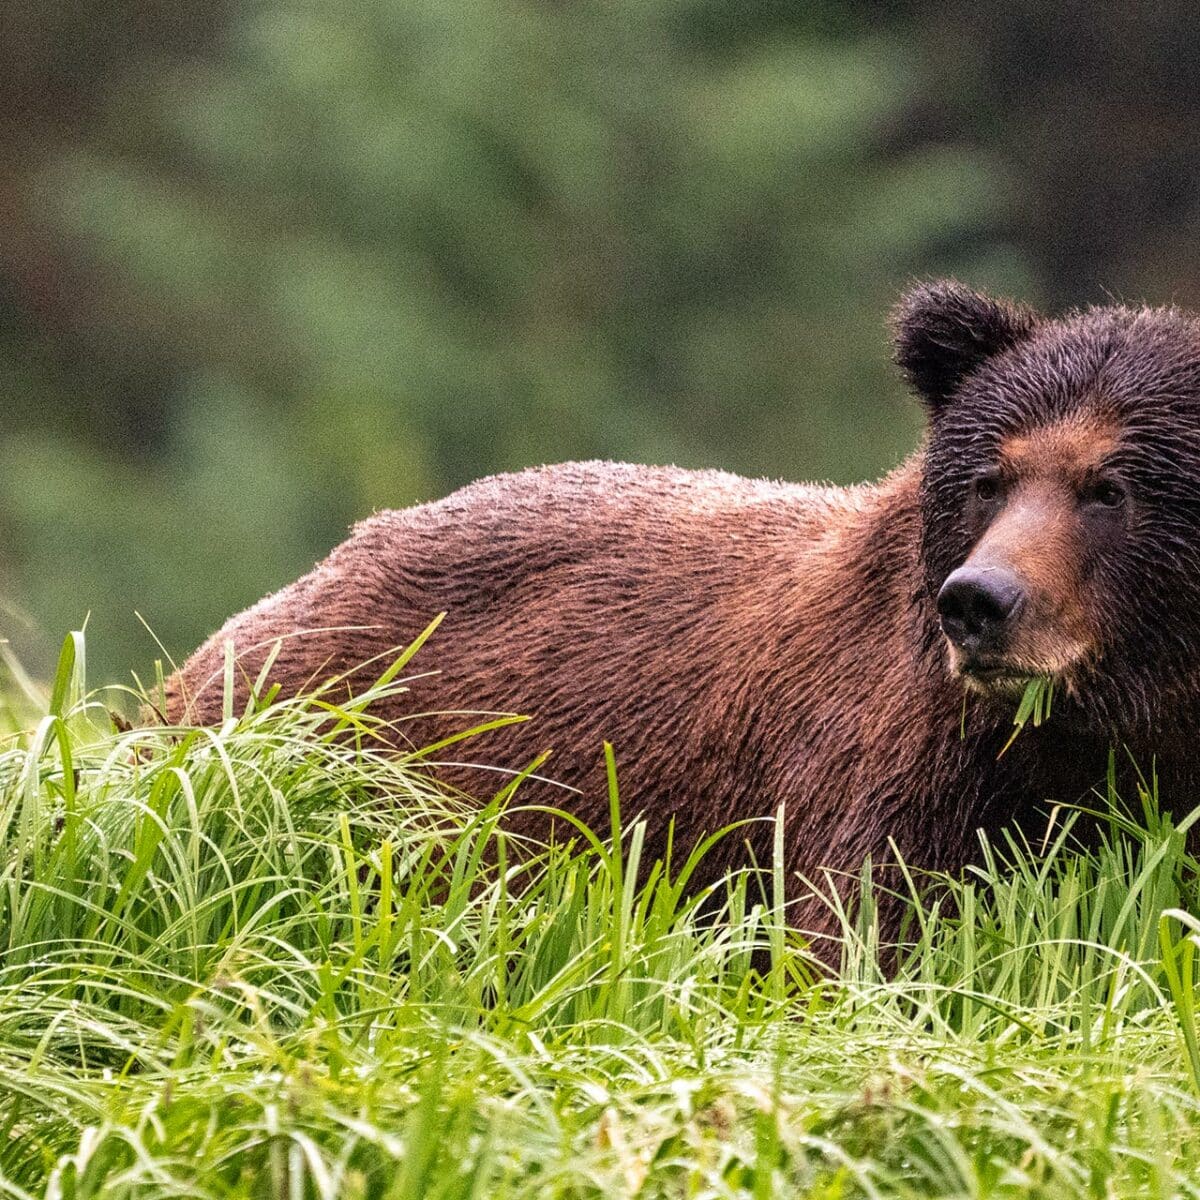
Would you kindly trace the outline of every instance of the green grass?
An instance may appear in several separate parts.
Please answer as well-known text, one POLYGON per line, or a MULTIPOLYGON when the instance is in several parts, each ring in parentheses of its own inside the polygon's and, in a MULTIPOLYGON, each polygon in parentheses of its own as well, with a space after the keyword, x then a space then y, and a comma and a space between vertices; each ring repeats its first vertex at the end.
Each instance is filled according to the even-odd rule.
POLYGON ((778 863, 730 878, 702 903, 686 886, 702 848, 678 847, 669 863, 648 863, 638 822, 542 847, 504 835, 502 810, 522 802, 519 779, 478 805, 434 787, 419 761, 381 754, 361 706, 268 704, 209 731, 116 730, 98 701, 82 698, 82 639, 70 639, 49 698, 5 718, 23 730, 0 754, 0 1195, 18 1197, 688 1197, 1159 1197, 1200 1195, 1200 1055, 1195 1034, 1196 864, 1148 785, 1132 819, 1107 797, 1103 844, 1086 853, 1072 851, 1066 827, 1044 851, 1007 841, 962 880, 943 880, 910 907, 911 946, 891 973, 881 972, 869 879, 858 915, 845 918, 841 971, 822 973, 787 925, 778 863))
POLYGON ((1010 748, 1028 723, 1038 727, 1051 716, 1054 685, 1051 677, 1039 676, 1030 680, 1023 692, 1013 717, 1013 732, 1000 751, 1001 756, 1010 748))

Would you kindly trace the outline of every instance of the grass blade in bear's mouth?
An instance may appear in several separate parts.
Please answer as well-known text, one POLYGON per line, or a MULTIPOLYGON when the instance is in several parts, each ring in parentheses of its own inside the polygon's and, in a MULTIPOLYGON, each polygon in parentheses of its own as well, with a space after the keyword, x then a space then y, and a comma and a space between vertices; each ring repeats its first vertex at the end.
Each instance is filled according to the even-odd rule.
POLYGON ((1025 687, 1013 721, 1014 727, 1013 732, 1002 748, 998 757, 1002 757, 1029 722, 1035 727, 1039 726, 1050 716, 1054 690, 1054 678, 1046 675, 1036 675, 1029 679, 1025 687))

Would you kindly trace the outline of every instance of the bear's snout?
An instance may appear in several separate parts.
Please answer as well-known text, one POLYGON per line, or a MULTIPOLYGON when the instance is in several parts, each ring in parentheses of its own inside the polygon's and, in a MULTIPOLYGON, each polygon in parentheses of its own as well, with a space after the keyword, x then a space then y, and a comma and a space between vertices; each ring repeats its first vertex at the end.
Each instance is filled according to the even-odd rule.
POLYGON ((943 631, 950 641, 969 658, 999 656, 1007 650, 1010 632, 1015 618, 1027 599, 1026 589, 1013 571, 1003 567, 984 567, 966 565, 952 572, 938 592, 937 605, 943 631))

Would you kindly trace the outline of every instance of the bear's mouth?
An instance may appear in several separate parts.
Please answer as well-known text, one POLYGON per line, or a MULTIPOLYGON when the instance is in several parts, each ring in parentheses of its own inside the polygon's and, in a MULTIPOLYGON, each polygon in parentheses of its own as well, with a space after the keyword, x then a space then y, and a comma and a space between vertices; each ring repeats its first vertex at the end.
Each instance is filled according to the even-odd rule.
POLYGON ((1012 663, 972 660, 957 664, 956 674, 970 690, 992 695, 1019 696, 1033 680, 1043 674, 1012 663))

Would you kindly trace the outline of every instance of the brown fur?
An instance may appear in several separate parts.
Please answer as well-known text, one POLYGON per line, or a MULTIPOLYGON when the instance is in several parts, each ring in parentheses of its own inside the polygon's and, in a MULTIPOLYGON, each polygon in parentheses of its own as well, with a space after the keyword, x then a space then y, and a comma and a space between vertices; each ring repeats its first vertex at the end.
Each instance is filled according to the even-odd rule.
MULTIPOLYGON (((614 742, 626 808, 646 814, 649 846, 661 851, 672 818, 680 847, 736 818, 769 815, 786 800, 789 867, 856 871, 866 854, 889 858, 889 836, 913 859, 947 867, 962 860, 976 834, 961 818, 972 799, 956 788, 961 697, 938 654, 913 655, 922 616, 914 607, 920 463, 917 459, 877 486, 838 490, 746 481, 729 475, 593 463, 549 468, 482 481, 438 503, 370 518, 313 573, 235 618, 197 652, 171 684, 170 716, 209 723, 220 717, 224 642, 237 646, 241 696, 258 671, 272 639, 285 637, 270 677, 289 692, 411 640, 438 611, 448 615, 419 662, 435 676, 418 680, 393 715, 452 709, 519 711, 535 720, 484 736, 468 748, 474 761, 518 769, 546 748, 555 751, 546 773, 582 790, 578 798, 554 788, 524 796, 570 808, 598 828, 607 827, 602 742, 614 742), (961 831, 930 853, 929 825, 961 831)), ((405 735, 420 745, 470 722, 453 715, 404 722, 405 735)), ((445 775, 475 794, 490 794, 502 782, 495 775, 454 766, 445 775)), ((763 862, 770 858, 767 831, 751 829, 748 838, 763 862)), ((743 859, 742 841, 732 841, 709 869, 743 859)), ((826 922, 812 905, 799 920, 820 929, 826 922)))
MULTIPOLYGON (((571 464, 485 479, 433 504, 374 515, 308 575, 226 623, 169 682, 171 720, 219 720, 225 643, 236 647, 240 700, 277 638, 282 640, 270 677, 289 695, 410 641, 441 611, 446 620, 418 661, 427 674, 379 714, 398 720, 396 738, 421 746, 472 723, 448 710, 521 712, 534 718, 468 744, 473 761, 517 770, 552 748, 547 774, 579 790, 577 795, 533 782, 522 798, 570 808, 600 831, 608 824, 602 742, 615 744, 625 812, 645 815, 649 853, 662 853, 672 821, 679 848, 734 820, 769 816, 785 802, 788 870, 857 872, 865 856, 890 859, 892 842, 912 864, 954 870, 975 857, 978 833, 1015 819, 1040 831, 1044 800, 1079 801, 1105 776, 1109 746, 1127 742, 1182 789, 1196 784, 1189 748, 1195 743, 1197 604, 1178 605, 1200 582, 1194 551, 1200 504, 1187 456, 1200 377, 1193 324, 1174 310, 1099 310, 1054 321, 944 282, 914 289, 896 314, 898 360, 931 415, 929 443, 880 484, 838 490, 745 480, 727 474, 599 463, 571 464), (1016 628, 1010 680, 965 696, 939 625, 934 600, 950 572, 968 561, 1015 570, 1030 595, 1016 628), (1011 728, 1011 693, 1027 668, 1053 671, 1068 692, 1050 725, 1027 732, 1000 758, 1011 728), (1091 478, 1115 469, 1130 495, 1120 508, 1090 499, 1091 478), (986 506, 971 498, 983 475, 1004 481, 986 506)), ((708 859, 708 876, 753 854, 769 859, 769 825, 760 821, 708 859)), ((447 763, 442 774, 474 794, 491 794, 503 780, 483 769, 447 763)), ((796 924, 820 932, 831 925, 823 908, 797 886, 796 924)), ((529 814, 513 818, 521 829, 545 832, 529 814)))

